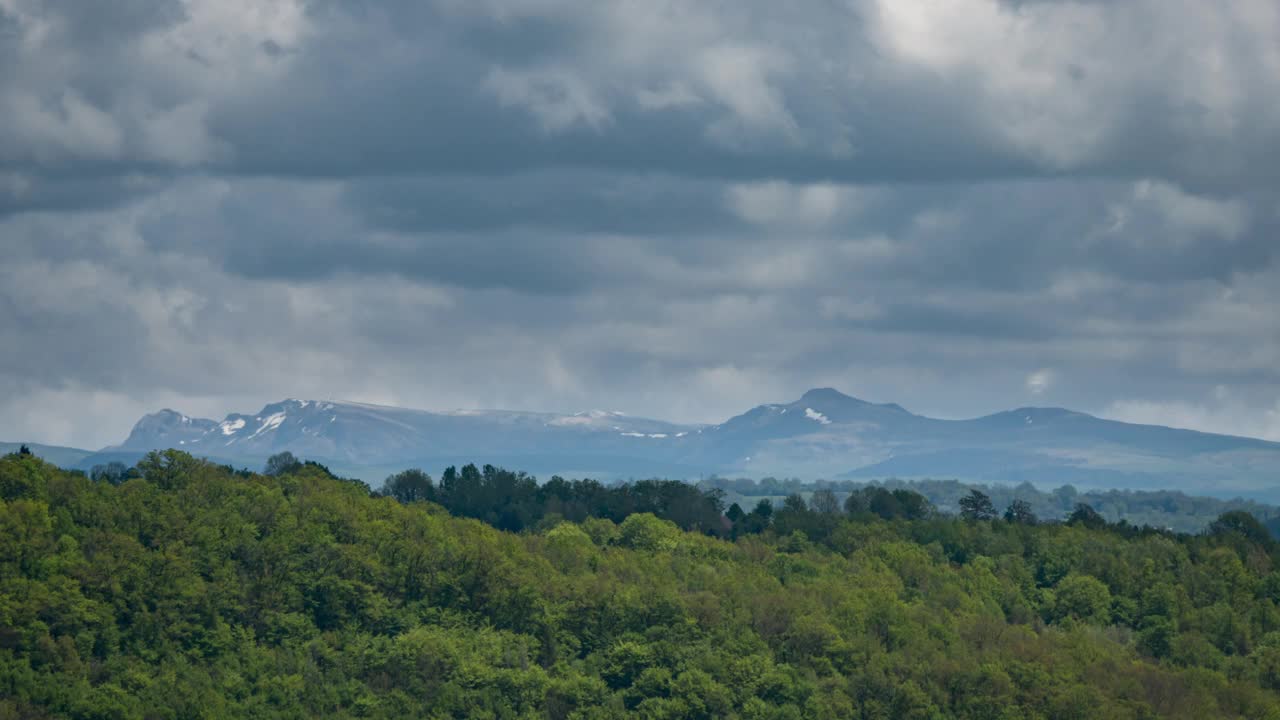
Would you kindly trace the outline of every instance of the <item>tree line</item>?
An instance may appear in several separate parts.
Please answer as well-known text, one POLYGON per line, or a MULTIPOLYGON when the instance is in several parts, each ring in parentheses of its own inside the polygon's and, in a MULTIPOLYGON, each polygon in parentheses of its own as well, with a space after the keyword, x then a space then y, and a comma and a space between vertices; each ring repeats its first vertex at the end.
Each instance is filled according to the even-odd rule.
POLYGON ((454 515, 479 519, 499 529, 516 532, 535 527, 553 525, 563 520, 579 522, 591 517, 621 522, 632 514, 649 513, 672 522, 683 529, 712 534, 723 533, 721 493, 674 480, 647 480, 611 486, 589 479, 569 481, 557 475, 542 483, 528 474, 485 465, 481 468, 469 463, 460 469, 451 466, 444 470, 438 483, 420 469, 412 469, 390 476, 378 493, 403 502, 429 502, 441 505, 454 515))
POLYGON ((722 490, 728 502, 738 502, 746 506, 763 497, 780 499, 792 494, 808 495, 818 490, 830 490, 839 498, 870 487, 882 487, 889 490, 903 488, 919 493, 942 512, 959 514, 961 500, 973 489, 989 496, 997 509, 1002 510, 1019 501, 1041 520, 1061 520, 1071 515, 1078 505, 1087 505, 1110 522, 1124 521, 1135 526, 1147 525, 1182 532, 1200 532, 1221 514, 1231 511, 1246 511, 1273 529, 1273 533, 1280 534, 1280 507, 1243 498, 1229 499, 1188 495, 1181 491, 1159 490, 1078 489, 1070 484, 1046 491, 1026 482, 1017 485, 977 484, 954 480, 920 479, 907 480, 892 478, 872 483, 847 480, 810 482, 797 479, 761 478, 763 479, 712 477, 699 482, 702 488, 722 490))
MULTIPOLYGON (((568 480, 556 475, 542 484, 526 473, 485 465, 469 464, 461 468, 446 467, 438 482, 421 469, 411 469, 391 475, 375 493, 404 503, 425 502, 438 504, 456 516, 479 519, 501 530, 512 531, 550 527, 562 521, 582 522, 591 517, 621 522, 632 514, 650 513, 683 529, 731 539, 772 529, 784 535, 799 531, 812 541, 823 542, 843 519, 875 517, 884 520, 922 520, 942 513, 922 494, 903 487, 863 486, 848 493, 842 501, 831 487, 819 487, 807 500, 799 492, 788 495, 776 510, 771 499, 760 499, 749 512, 735 502, 725 507, 723 489, 671 480, 646 480, 606 485, 592 479, 568 480)), ((1002 521, 1025 526, 1042 522, 1028 502, 1014 498, 1001 513, 987 494, 973 487, 958 501, 960 518, 971 521, 1002 521)), ((1088 504, 1078 503, 1062 520, 1096 529, 1110 524, 1088 504)), ((268 460, 265 473, 278 476, 285 468, 299 468, 303 464, 286 451, 268 460)), ((1115 525, 1118 529, 1136 528, 1123 520, 1115 525)))

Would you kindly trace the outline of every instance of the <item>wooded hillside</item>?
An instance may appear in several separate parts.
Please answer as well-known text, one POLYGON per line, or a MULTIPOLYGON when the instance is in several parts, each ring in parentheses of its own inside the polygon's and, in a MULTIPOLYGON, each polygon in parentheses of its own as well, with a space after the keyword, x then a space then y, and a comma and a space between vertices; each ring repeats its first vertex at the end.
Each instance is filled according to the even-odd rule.
POLYGON ((1179 535, 1083 521, 1068 525, 936 516, 885 520, 868 506, 822 514, 791 502, 770 513, 757 532, 738 533, 727 525, 687 532, 636 503, 618 521, 575 510, 544 513, 513 532, 451 514, 425 497, 380 497, 313 464, 285 465, 276 476, 230 471, 173 451, 145 458, 135 478, 111 485, 17 454, 0 458, 0 717, 103 718, 275 717, 651 718, 1280 718, 1280 576, 1276 546, 1249 515, 1230 513, 1203 535, 1179 535))

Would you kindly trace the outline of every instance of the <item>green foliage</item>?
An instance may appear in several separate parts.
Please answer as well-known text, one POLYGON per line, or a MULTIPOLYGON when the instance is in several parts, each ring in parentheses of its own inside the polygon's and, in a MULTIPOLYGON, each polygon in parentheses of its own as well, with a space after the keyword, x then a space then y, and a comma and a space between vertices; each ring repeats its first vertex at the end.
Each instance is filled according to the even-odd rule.
POLYGON ((1017 499, 1012 501, 1006 510, 1004 516, 1005 521, 1016 524, 1033 525, 1037 523, 1038 519, 1031 507, 1030 503, 1023 500, 1017 499))
POLYGON ((972 489, 959 503, 962 517, 968 520, 991 520, 997 517, 996 509, 989 496, 976 489, 972 489))
POLYGON ((438 485, 411 474, 399 503, 305 461, 274 477, 230 470, 172 452, 150 456, 122 483, 98 482, 16 453, 0 457, 0 717, 139 718, 617 718, 634 716, 662 718, 1280 718, 1280 573, 1275 545, 1247 517, 1225 516, 1205 535, 1185 535, 1114 525, 967 521, 938 515, 885 488, 861 496, 849 513, 831 512, 830 499, 760 506, 734 520, 735 541, 708 537, 693 512, 634 510, 684 496, 658 485, 606 488, 560 480, 527 489, 526 475, 472 466, 443 474, 438 485), (416 492, 449 495, 453 516, 416 492), (516 521, 524 523, 521 534, 497 529, 516 521))
POLYGON ((669 551, 675 549, 679 543, 682 534, 675 524, 661 519, 650 513, 641 513, 628 516, 620 526, 619 542, 623 547, 652 551, 669 551))
POLYGON ((1108 620, 1112 597, 1107 585, 1092 576, 1072 574, 1063 579, 1053 590, 1054 599, 1053 616, 1058 619, 1071 618, 1082 620, 1086 622, 1104 623, 1108 620))
POLYGON ((416 468, 403 471, 389 477, 385 482, 382 494, 404 503, 434 500, 436 493, 431 477, 421 470, 416 468))
POLYGON ((479 519, 501 529, 515 531, 545 527, 563 519, 580 522, 592 517, 609 519, 618 524, 635 513, 649 513, 676 523, 680 528, 712 534, 723 534, 721 492, 714 490, 703 490, 684 482, 665 480, 646 480, 623 485, 605 486, 593 480, 568 481, 556 475, 540 486, 533 476, 487 465, 481 469, 472 464, 462 468, 450 467, 443 472, 438 486, 433 486, 429 477, 419 470, 409 470, 390 477, 381 492, 403 502, 430 500, 441 505, 455 515, 479 519))
POLYGON ((597 557, 596 547, 591 536, 578 526, 571 523, 561 523, 546 533, 545 553, 550 561, 558 568, 568 573, 585 569, 592 560, 597 557))
POLYGON ((1082 491, 1068 485, 1047 492, 1025 482, 1018 485, 978 485, 952 480, 915 479, 911 480, 891 479, 871 484, 852 481, 826 481, 816 484, 794 479, 781 480, 770 477, 762 479, 712 477, 699 483, 702 488, 724 491, 726 503, 737 503, 743 508, 749 508, 762 497, 777 499, 796 493, 806 495, 829 489, 845 504, 847 511, 866 510, 866 502, 852 497, 879 490, 890 492, 901 490, 917 494, 941 512, 959 514, 960 500, 975 489, 990 497, 994 508, 1007 508, 1016 502, 1025 503, 1032 514, 1041 521, 1058 522, 1071 514, 1077 504, 1087 504, 1108 522, 1170 529, 1179 532, 1201 532, 1214 520, 1229 511, 1243 511, 1257 519, 1275 535, 1280 538, 1280 507, 1237 498, 1233 500, 1187 495, 1178 491, 1096 490, 1082 491), (849 509, 850 501, 862 507, 849 509))
POLYGON ((615 542, 619 536, 619 530, 617 524, 606 518, 597 518, 591 517, 584 520, 580 527, 592 540, 597 546, 604 546, 615 542))
POLYGON ((1078 503, 1067 519, 1068 524, 1077 525, 1092 529, 1096 529, 1107 526, 1106 520, 1089 505, 1084 503, 1078 503))
POLYGON ((95 465, 90 469, 89 478, 96 482, 106 482, 114 485, 118 485, 131 478, 130 470, 124 463, 117 461, 112 461, 108 463, 95 465))
POLYGON ((294 473, 301 469, 302 463, 291 452, 286 451, 272 455, 267 461, 263 471, 265 475, 272 476, 279 476, 294 473))
POLYGON ((929 502, 920 494, 904 488, 889 489, 875 486, 855 490, 848 495, 844 503, 844 510, 851 515, 859 515, 870 514, 886 520, 901 518, 914 520, 923 519, 932 513, 933 509, 929 502))
POLYGON ((1214 535, 1226 535, 1235 534, 1245 541, 1265 547, 1271 543, 1271 536, 1264 525, 1259 520, 1249 513, 1239 510, 1233 510, 1225 513, 1209 525, 1207 531, 1214 535))

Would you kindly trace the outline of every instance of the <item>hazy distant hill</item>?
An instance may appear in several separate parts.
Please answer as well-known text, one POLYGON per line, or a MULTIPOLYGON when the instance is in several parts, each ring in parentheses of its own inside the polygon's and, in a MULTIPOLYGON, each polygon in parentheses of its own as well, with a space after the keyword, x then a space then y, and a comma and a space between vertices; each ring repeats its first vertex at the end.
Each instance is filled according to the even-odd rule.
POLYGON ((35 443, 7 442, 0 442, 0 455, 18 451, 25 444, 32 453, 56 465, 69 468, 77 467, 83 460, 95 454, 93 451, 67 447, 46 445, 35 443))
POLYGON ((1087 487, 1165 488, 1219 495, 1241 495, 1274 499, 1280 497, 1280 443, 1155 426, 1121 423, 1059 408, 1022 408, 968 420, 941 420, 913 414, 895 404, 871 404, 827 388, 809 391, 793 403, 761 406, 703 432, 702 461, 723 467, 726 474, 872 479, 890 477, 951 477, 985 482, 1018 483, 1027 481, 1044 485, 1071 483, 1087 487))
POLYGON ((128 461, 150 449, 176 447, 222 462, 257 467, 272 453, 288 450, 376 484, 390 472, 416 465, 437 473, 444 465, 479 460, 545 475, 617 477, 729 475, 866 479, 890 477, 958 478, 971 481, 1097 487, 1178 489, 1201 494, 1280 500, 1280 443, 1106 420, 1061 408, 1023 408, 967 420, 943 420, 916 415, 898 405, 865 402, 831 389, 814 389, 791 403, 761 405, 715 426, 690 426, 602 411, 564 414, 494 410, 428 411, 345 402, 289 400, 271 404, 254 414, 231 414, 219 422, 165 410, 141 418, 123 443, 80 458, 65 454, 63 461, 80 468, 113 459, 128 461))

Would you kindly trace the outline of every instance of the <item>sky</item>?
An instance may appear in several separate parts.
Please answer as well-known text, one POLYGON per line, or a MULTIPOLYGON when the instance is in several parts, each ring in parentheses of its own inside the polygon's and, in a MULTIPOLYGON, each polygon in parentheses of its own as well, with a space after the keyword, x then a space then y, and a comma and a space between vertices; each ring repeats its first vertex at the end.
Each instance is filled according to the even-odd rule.
POLYGON ((163 407, 214 418, 288 397, 356 400, 422 408, 607 409, 684 422, 718 422, 760 403, 788 401, 819 385, 938 417, 970 417, 1019 406, 1064 406, 1112 418, 1280 439, 1280 47, 1280 5, 1272 0, 913 0, 117 0, 0 0, 0 438, 96 448, 122 440, 137 417, 163 407))

